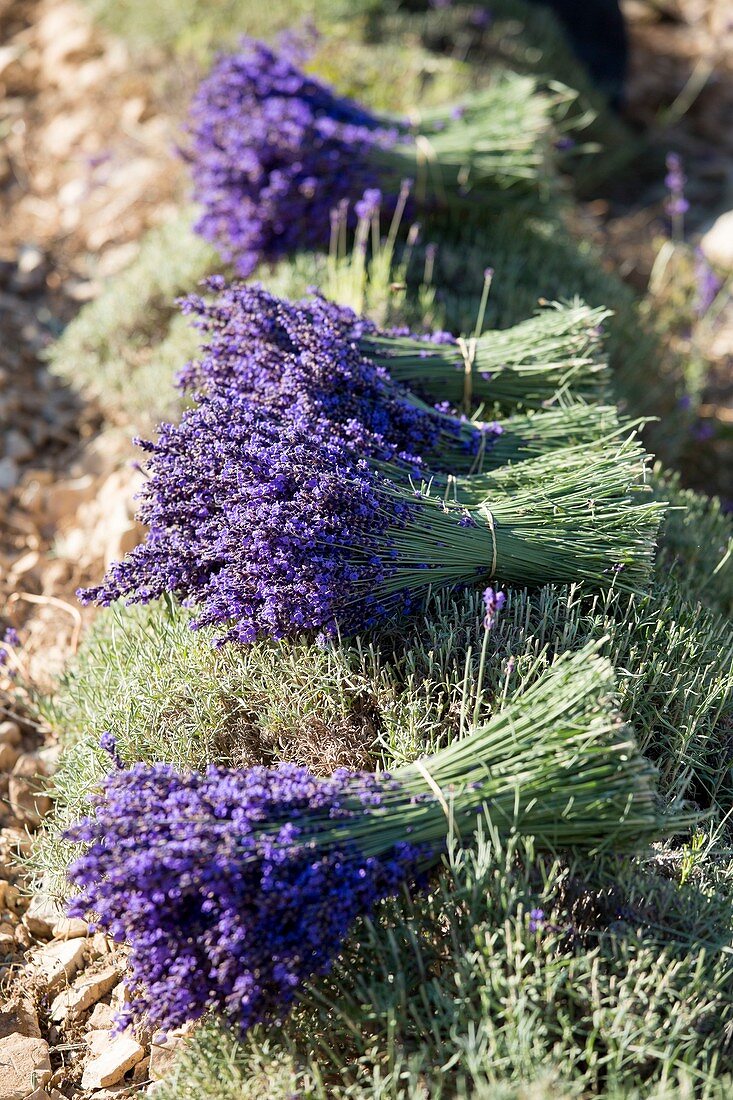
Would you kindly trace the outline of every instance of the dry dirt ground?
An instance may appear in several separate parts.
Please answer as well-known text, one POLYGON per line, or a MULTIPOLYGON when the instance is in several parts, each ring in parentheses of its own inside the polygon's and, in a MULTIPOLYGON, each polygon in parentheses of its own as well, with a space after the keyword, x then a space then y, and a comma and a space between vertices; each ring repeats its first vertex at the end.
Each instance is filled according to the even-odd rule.
MULTIPOLYGON (((0 1100, 105 1097, 139 1094, 165 1070, 166 1050, 126 1035, 111 1041, 110 1016, 124 994, 122 961, 104 938, 77 921, 64 923, 29 886, 15 860, 51 806, 43 787, 53 772, 57 750, 51 738, 28 717, 25 685, 44 691, 77 645, 87 617, 73 596, 77 586, 98 577, 104 565, 136 541, 132 502, 135 478, 125 437, 104 431, 97 411, 53 378, 44 367, 43 350, 102 280, 128 263, 144 230, 167 217, 183 187, 182 173, 171 151, 176 139, 177 78, 155 58, 131 57, 123 43, 105 37, 72 0, 0 0, 0 438, 0 637, 9 626, 19 631, 19 644, 6 644, 0 665, 0 1003, 0 1100)), ((668 130, 669 145, 684 155, 690 180, 690 229, 702 231, 714 208, 733 207, 733 15, 726 1, 670 0, 661 19, 647 4, 629 0, 633 51, 628 114, 637 125, 654 125, 677 96, 695 97, 689 109, 668 130)), ((602 243, 609 261, 639 290, 646 289, 658 247, 662 195, 659 180, 649 180, 640 188, 632 171, 614 194, 585 208, 582 226, 602 243)), ((733 423, 733 318, 722 317, 703 350, 711 366, 704 402, 709 419, 733 423)), ((715 464, 730 453, 697 440, 690 476, 698 484, 717 486, 715 464)), ((675 347, 684 350, 685 333, 674 333, 675 347)))

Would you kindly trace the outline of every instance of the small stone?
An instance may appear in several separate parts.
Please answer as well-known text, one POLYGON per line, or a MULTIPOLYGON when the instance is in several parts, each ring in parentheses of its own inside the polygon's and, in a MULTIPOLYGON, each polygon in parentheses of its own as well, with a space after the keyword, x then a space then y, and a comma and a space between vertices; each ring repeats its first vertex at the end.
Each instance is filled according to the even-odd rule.
POLYGON ((109 992, 118 981, 119 975, 117 967, 109 967, 95 975, 81 977, 68 989, 64 990, 56 997, 51 1006, 50 1018, 58 1023, 67 1020, 71 1021, 75 1020, 109 992))
POLYGON ((80 918, 70 918, 62 917, 53 925, 53 936, 57 939, 71 939, 88 936, 89 932, 89 927, 87 922, 80 918))
POLYGON ((52 1073, 48 1044, 44 1039, 14 1034, 0 1039, 0 1072, 3 1084, 3 1100, 25 1100, 33 1090, 45 1084, 50 1078, 52 1073))
POLYGON ((37 247, 30 245, 23 245, 20 249, 17 263, 17 267, 11 283, 13 289, 21 293, 25 293, 40 289, 45 283, 46 267, 43 253, 37 247))
POLYGON ((110 1002, 115 1011, 119 1011, 130 999, 129 993, 127 987, 124 982, 120 982, 113 990, 111 995, 110 1002))
POLYGON ((17 723, 10 721, 5 721, 0 724, 0 744, 6 744, 16 746, 21 742, 22 738, 21 730, 17 723))
POLYGON ((53 934, 60 917, 58 906, 44 894, 38 894, 33 897, 23 919, 24 923, 30 932, 37 937, 50 938, 53 934))
POLYGON ((66 941, 54 942, 39 949, 33 956, 32 960, 38 973, 44 982, 48 993, 55 992, 65 979, 70 979, 79 968, 83 961, 85 948, 85 941, 80 939, 66 941))
POLYGON ((4 444, 5 454, 11 458, 18 462, 25 462, 33 456, 34 450, 33 446, 29 440, 22 433, 15 429, 10 429, 5 435, 4 444))
POLYGON ((101 1050, 98 1046, 94 1057, 84 1068, 81 1084, 83 1089, 96 1089, 108 1087, 120 1081, 130 1069, 134 1067, 144 1056, 144 1048, 129 1034, 122 1034, 113 1038, 107 1033, 107 1040, 101 1050))
POLYGON ((716 266, 728 270, 733 270, 733 209, 720 215, 703 236, 700 243, 701 250, 709 262, 716 266))
POLYGON ((5 457, 0 460, 0 491, 4 491, 9 492, 15 488, 20 478, 20 472, 14 460, 10 457, 5 457))
POLYGON ((17 995, 5 1003, 0 1011, 0 1038, 4 1038, 14 1034, 18 1034, 33 1038, 42 1038, 37 1013, 33 1004, 29 998, 17 995))
POLYGON ((15 944, 24 950, 30 948, 32 944, 32 940, 29 932, 25 925, 19 923, 16 927, 14 933, 14 938, 15 944))
POLYGON ((133 1072, 133 1083, 140 1083, 145 1081, 148 1077, 150 1058, 144 1058, 135 1065, 133 1072))
POLYGON ((92 938, 91 947, 92 956, 96 959, 102 958, 108 955, 112 952, 112 946, 107 936, 101 932, 95 932, 92 938))
POLYGON ((40 824, 41 818, 51 810, 51 801, 43 788, 43 780, 46 774, 44 762, 35 753, 25 753, 20 755, 14 766, 9 782, 8 795, 12 813, 19 821, 34 825, 40 824))
POLYGON ((193 1025, 189 1024, 183 1027, 164 1033, 159 1031, 153 1034, 151 1042, 149 1075, 153 1081, 162 1080, 168 1075, 184 1040, 191 1031, 193 1025))
POLYGON ((115 1010, 109 1005, 103 1003, 99 1003, 95 1005, 86 1025, 91 1029, 112 1029, 115 1014, 115 1010))
POLYGON ((6 772, 10 772, 15 765, 20 754, 16 748, 9 744, 0 743, 0 771, 6 772))

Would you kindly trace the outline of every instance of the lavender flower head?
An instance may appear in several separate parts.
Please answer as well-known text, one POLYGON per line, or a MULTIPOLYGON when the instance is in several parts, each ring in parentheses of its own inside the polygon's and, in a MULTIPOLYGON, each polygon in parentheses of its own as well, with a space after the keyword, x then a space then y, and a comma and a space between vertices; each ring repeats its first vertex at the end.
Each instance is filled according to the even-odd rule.
POLYGON ((665 185, 669 191, 665 204, 665 208, 670 217, 674 220, 681 218, 689 209, 689 203, 685 196, 686 177, 683 170, 681 157, 676 153, 671 152, 667 154, 666 160, 667 174, 665 178, 665 185))
POLYGON ((177 376, 182 389, 199 395, 229 392, 248 399, 299 425, 308 434, 328 441, 338 435, 366 455, 387 459, 400 455, 414 467, 423 456, 435 469, 445 468, 440 443, 448 442, 453 456, 463 448, 467 458, 480 447, 481 431, 425 405, 392 381, 388 372, 359 350, 359 337, 376 331, 370 322, 318 295, 296 304, 276 297, 261 287, 240 282, 228 284, 219 275, 208 280, 206 286, 215 296, 211 302, 195 294, 182 301, 183 310, 206 336, 201 355, 177 376))
MULTIPOLYGON (((329 212, 342 200, 357 200, 366 190, 379 187, 380 179, 372 155, 395 145, 399 134, 354 102, 341 98, 261 43, 244 38, 237 53, 220 56, 194 98, 190 112, 191 158, 195 200, 204 208, 196 230, 219 249, 223 257, 234 262, 239 273, 247 277, 261 260, 275 260, 291 252, 328 245, 329 212)), ((387 196, 383 202, 388 216, 394 209, 396 196, 387 196)))
POLYGON ((487 587, 483 593, 483 600, 485 612, 483 624, 487 631, 492 629, 495 623, 497 617, 504 607, 506 602, 506 596, 504 592, 496 591, 491 587, 487 587))
POLYGON ((380 856, 366 856, 348 836, 348 822, 381 805, 384 792, 398 785, 390 778, 340 771, 325 781, 294 765, 231 771, 216 768, 183 776, 167 765, 136 765, 129 770, 112 772, 89 817, 66 833, 68 840, 89 846, 70 870, 70 880, 81 890, 69 909, 74 916, 94 912, 96 923, 118 942, 128 943, 134 995, 116 1021, 120 1029, 146 1013, 150 1022, 166 1031, 201 1017, 208 1009, 220 1012, 244 1033, 255 1024, 280 1020, 307 980, 328 970, 355 919, 414 876, 420 851, 400 842, 380 856))
POLYGON ((162 425, 157 442, 141 444, 149 454, 148 477, 140 495, 139 519, 150 527, 147 539, 122 561, 112 564, 101 586, 79 592, 83 601, 107 604, 119 598, 145 603, 171 592, 200 610, 194 626, 227 626, 222 639, 248 643, 263 635, 279 637, 311 631, 335 634, 337 626, 349 633, 366 629, 387 614, 405 613, 412 605, 408 591, 392 591, 388 607, 378 591, 396 571, 393 534, 403 528, 420 504, 396 493, 392 482, 377 473, 342 440, 323 441, 308 435, 291 422, 279 420, 230 392, 205 398, 176 425, 162 425))

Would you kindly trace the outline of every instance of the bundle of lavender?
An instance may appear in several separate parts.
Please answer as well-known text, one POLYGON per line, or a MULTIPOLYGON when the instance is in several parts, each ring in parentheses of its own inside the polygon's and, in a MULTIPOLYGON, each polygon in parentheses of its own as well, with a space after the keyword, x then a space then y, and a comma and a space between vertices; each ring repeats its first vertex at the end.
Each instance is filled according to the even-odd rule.
POLYGON ((602 308, 592 309, 581 303, 569 307, 555 304, 507 330, 479 331, 469 338, 454 338, 441 333, 441 338, 365 331, 359 346, 398 383, 411 387, 429 400, 445 401, 468 408, 473 404, 483 402, 504 407, 544 408, 560 401, 602 401, 608 392, 608 368, 602 356, 602 325, 611 314, 602 308))
POLYGON ((68 832, 68 839, 88 846, 69 873, 80 892, 70 907, 73 915, 93 913, 98 926, 128 947, 134 998, 121 1009, 120 1027, 146 1014, 148 1022, 169 1030, 215 1009, 243 1032, 255 1025, 281 1019, 310 978, 328 971, 356 919, 371 912, 378 901, 421 879, 441 861, 450 837, 469 843, 481 818, 488 818, 496 835, 531 834, 543 848, 641 849, 666 826, 656 809, 651 766, 639 755, 630 732, 613 710, 614 677, 611 666, 590 647, 559 660, 541 679, 482 727, 434 755, 388 773, 354 773, 343 769, 322 780, 296 765, 181 774, 169 765, 139 765, 112 773, 94 800, 92 815, 68 832))
POLYGON ((533 78, 505 72, 488 87, 453 105, 416 114, 408 119, 378 116, 357 103, 336 96, 331 89, 302 72, 286 57, 251 39, 243 39, 236 54, 220 56, 195 96, 190 112, 190 148, 195 198, 204 210, 195 228, 247 277, 261 260, 275 260, 290 253, 329 246, 329 214, 340 201, 356 203, 366 190, 382 189, 386 213, 396 210, 402 180, 414 180, 413 200, 431 206, 486 206, 492 199, 502 205, 505 192, 534 192, 551 184, 552 118, 572 94, 561 90, 540 93, 533 78))
MULTIPOLYGON (((563 408, 531 417, 519 416, 502 421, 477 422, 451 415, 445 406, 434 408, 392 378, 388 370, 365 349, 365 339, 381 338, 369 321, 318 296, 293 304, 258 287, 241 283, 227 284, 220 276, 206 282, 214 297, 189 296, 182 307, 205 336, 201 355, 178 375, 180 386, 197 395, 232 391, 295 421, 332 422, 334 429, 361 446, 364 451, 384 457, 405 452, 419 454, 433 469, 459 472, 492 467, 574 443, 591 442, 610 429, 615 416, 610 408, 563 408)), ((597 358, 579 354, 594 338, 593 333, 604 312, 578 308, 548 312, 549 319, 563 318, 563 324, 541 324, 542 332, 534 338, 519 331, 514 365, 505 364, 506 378, 515 377, 514 390, 520 390, 523 365, 530 358, 527 377, 532 378, 529 405, 543 391, 547 402, 568 396, 568 386, 584 398, 600 387, 605 368, 597 358), (541 364, 544 347, 550 361, 541 364)), ((446 351, 445 363, 450 364, 454 346, 446 351)), ((511 382, 498 389, 506 396, 511 382)))
POLYGON ((142 444, 150 456, 138 518, 150 528, 146 541, 110 568, 101 586, 81 592, 82 599, 106 604, 123 597, 134 604, 172 593, 199 610, 193 625, 223 627, 222 639, 247 643, 263 636, 290 637, 306 632, 357 634, 380 621, 418 609, 431 589, 498 579, 525 585, 574 581, 633 589, 647 579, 662 505, 638 501, 645 473, 645 454, 634 440, 610 439, 585 448, 549 453, 539 463, 523 462, 501 473, 442 479, 436 492, 419 460, 390 462, 364 454, 329 426, 280 418, 229 390, 205 397, 176 424, 162 425, 157 442, 142 444))

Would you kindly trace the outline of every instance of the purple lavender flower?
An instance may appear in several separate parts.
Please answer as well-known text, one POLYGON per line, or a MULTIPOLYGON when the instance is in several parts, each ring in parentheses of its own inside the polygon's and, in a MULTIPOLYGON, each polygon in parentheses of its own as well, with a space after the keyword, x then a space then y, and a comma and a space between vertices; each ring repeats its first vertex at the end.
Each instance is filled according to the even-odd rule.
POLYGON ((483 593, 483 601, 485 610, 484 621, 484 627, 487 631, 492 629, 498 615, 504 607, 506 602, 506 596, 504 592, 496 591, 491 587, 487 587, 483 593))
POLYGON ((382 192, 376 188, 369 188, 364 193, 360 199, 355 202, 354 207, 354 211, 358 219, 367 221, 371 221, 372 218, 379 213, 383 200, 382 192))
POLYGON ((392 541, 420 505, 376 472, 341 439, 320 439, 291 420, 281 422, 231 392, 209 397, 184 414, 180 425, 162 425, 158 442, 141 444, 149 454, 149 476, 142 489, 139 517, 150 529, 146 542, 110 568, 102 585, 79 593, 83 601, 107 604, 121 597, 144 603, 170 592, 200 609, 195 627, 229 624, 223 639, 248 643, 263 634, 279 637, 309 631, 361 631, 387 615, 408 611, 412 601, 407 588, 396 587, 386 604, 379 591, 397 571, 392 541))
POLYGON ((226 284, 221 277, 213 277, 206 286, 215 296, 212 302, 195 295, 184 300, 183 309, 207 338, 199 360, 189 364, 178 376, 179 386, 195 393, 236 393, 291 420, 312 435, 327 440, 339 435, 366 455, 388 459, 400 455, 414 467, 423 459, 435 470, 470 468, 474 457, 498 431, 473 425, 426 404, 392 381, 389 372, 361 351, 358 340, 366 334, 377 333, 373 324, 319 296, 295 304, 278 298, 259 287, 241 283, 226 284))
POLYGON ((667 153, 666 162, 667 172, 665 183, 669 193, 665 202, 665 209, 674 222, 682 218, 689 209, 689 203, 685 196, 686 177, 683 170, 681 157, 676 153, 667 153))
POLYGON ((7 627, 2 638, 2 644, 0 644, 0 667, 4 667, 9 663, 10 653, 8 647, 17 649, 20 645, 20 638, 16 629, 12 627, 7 627))
POLYGON ((220 1012, 244 1033, 255 1024, 279 1020, 310 977, 327 972, 355 919, 414 877, 421 851, 401 842, 379 855, 365 855, 353 841, 339 837, 340 829, 381 805, 384 793, 399 785, 388 777, 340 771, 325 781, 294 765, 231 771, 211 767, 206 773, 178 774, 169 765, 136 765, 131 770, 112 772, 91 816, 67 832, 68 840, 90 846, 71 868, 70 879, 81 890, 69 909, 72 915, 97 914, 97 924, 118 942, 128 943, 135 994, 116 1020, 121 1028, 144 1014, 165 1031, 201 1017, 208 1009, 220 1012), (329 830, 328 843, 320 842, 317 822, 329 830))
POLYGON ((545 926, 545 916, 544 911, 540 908, 534 908, 530 911, 529 918, 529 929, 531 933, 543 930, 545 926))
MULTIPOLYGON (((249 275, 261 259, 274 260, 295 251, 328 245, 329 212, 342 200, 355 200, 368 189, 378 187, 381 180, 370 156, 397 143, 398 133, 355 103, 338 97, 327 87, 297 69, 289 59, 252 40, 244 39, 237 54, 220 56, 194 98, 190 116, 194 194, 204 211, 195 228, 229 260, 234 261, 240 274, 249 275)), ((384 203, 388 216, 395 208, 396 196, 385 196, 384 203)))
POLYGON ((117 768, 123 769, 124 765, 118 750, 117 741, 111 731, 104 731, 100 738, 100 746, 109 756, 117 768))

